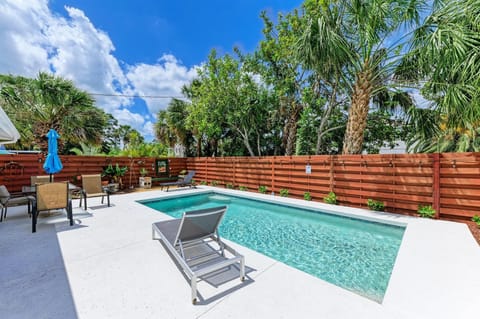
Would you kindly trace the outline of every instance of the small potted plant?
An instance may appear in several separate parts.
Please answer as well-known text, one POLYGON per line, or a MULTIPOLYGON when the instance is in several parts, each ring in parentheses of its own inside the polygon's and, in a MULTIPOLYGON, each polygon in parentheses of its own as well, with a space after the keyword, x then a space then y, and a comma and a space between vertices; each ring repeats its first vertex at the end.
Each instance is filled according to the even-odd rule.
POLYGON ((122 178, 125 174, 128 169, 127 166, 121 167, 120 167, 118 163, 114 166, 110 164, 106 167, 102 173, 102 176, 106 176, 110 179, 109 180, 112 185, 113 191, 117 191, 121 188, 122 184, 122 178))
POLYGON ((151 177, 147 177, 147 176, 149 172, 148 170, 142 167, 143 168, 140 168, 139 172, 141 176, 139 178, 139 186, 145 188, 151 188, 151 177))
POLYGON ((267 190, 267 187, 262 185, 260 187, 259 185, 258 191, 259 193, 266 194, 267 190))

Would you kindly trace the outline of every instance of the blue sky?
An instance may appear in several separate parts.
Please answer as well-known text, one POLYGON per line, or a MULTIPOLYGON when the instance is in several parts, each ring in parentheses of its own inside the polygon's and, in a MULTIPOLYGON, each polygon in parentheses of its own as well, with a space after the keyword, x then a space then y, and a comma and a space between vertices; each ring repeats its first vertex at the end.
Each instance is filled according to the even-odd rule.
MULTIPOLYGON (((34 77, 41 71, 51 71, 63 77, 73 80, 78 87, 92 93, 139 95, 156 95, 179 96, 181 87, 195 76, 195 68, 205 61, 210 50, 215 47, 220 54, 231 52, 234 45, 246 52, 253 51, 262 37, 263 24, 258 14, 265 9, 273 19, 280 12, 287 12, 300 6, 303 1, 291 0, 196 1, 188 0, 183 1, 145 0, 136 1, 90 0, 1 0, 0 5, 0 73, 6 73, 34 77)), ((147 99, 95 96, 98 106, 111 113, 123 124, 129 124, 151 140, 156 111, 167 106, 169 99, 147 99)))

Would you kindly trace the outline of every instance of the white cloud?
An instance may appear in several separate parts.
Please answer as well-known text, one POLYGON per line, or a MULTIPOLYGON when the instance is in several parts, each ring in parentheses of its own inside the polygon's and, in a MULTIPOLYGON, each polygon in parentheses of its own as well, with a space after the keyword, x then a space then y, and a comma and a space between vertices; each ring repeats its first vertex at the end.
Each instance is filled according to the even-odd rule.
MULTIPOLYGON (((184 84, 188 83, 197 75, 196 67, 188 68, 183 65, 172 55, 165 54, 160 58, 156 64, 152 65, 141 63, 128 68, 127 77, 135 88, 135 92, 139 95, 146 96, 182 97, 181 90, 184 84)), ((160 110, 166 108, 171 99, 169 98, 146 98, 145 101, 149 110, 152 114, 156 114, 160 110)))
MULTIPOLYGON (((107 33, 96 28, 82 10, 71 7, 65 7, 66 17, 49 11, 48 0, 1 0, 0 5, 0 73, 34 77, 41 71, 51 72, 71 80, 80 88, 88 92, 114 95, 119 93, 128 95, 181 96, 181 86, 191 81, 196 73, 195 69, 184 66, 173 55, 163 55, 154 66, 140 62, 132 66, 126 66, 124 71, 120 66, 119 60, 114 56, 115 47, 107 33)), ((141 114, 135 109, 132 98, 111 96, 94 96, 98 106, 115 116, 121 124, 128 124, 149 138, 153 138, 153 120, 157 111, 166 107, 171 99, 145 99, 150 114, 141 114)))

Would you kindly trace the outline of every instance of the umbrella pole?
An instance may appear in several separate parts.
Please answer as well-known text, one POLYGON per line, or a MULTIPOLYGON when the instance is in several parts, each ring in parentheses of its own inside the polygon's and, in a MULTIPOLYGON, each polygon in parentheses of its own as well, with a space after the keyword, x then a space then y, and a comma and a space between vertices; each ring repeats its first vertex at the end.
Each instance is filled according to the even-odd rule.
POLYGON ((50 174, 50 183, 54 182, 53 181, 53 174, 50 174))

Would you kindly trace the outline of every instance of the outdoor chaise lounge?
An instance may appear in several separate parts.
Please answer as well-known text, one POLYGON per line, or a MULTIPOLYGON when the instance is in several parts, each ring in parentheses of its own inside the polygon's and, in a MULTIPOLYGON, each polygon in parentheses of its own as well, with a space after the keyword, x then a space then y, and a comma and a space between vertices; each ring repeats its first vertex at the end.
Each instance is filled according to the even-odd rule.
POLYGON ((172 186, 183 187, 187 186, 196 188, 194 184, 193 185, 192 180, 195 174, 195 171, 193 170, 191 171, 189 171, 187 175, 182 179, 177 180, 179 181, 173 182, 161 183, 160 185, 162 188, 163 190, 163 187, 167 187, 166 191, 168 192, 169 187, 172 186))
POLYGON ((31 215, 31 202, 34 197, 28 196, 24 196, 20 193, 11 194, 8 190, 4 185, 0 185, 0 222, 7 218, 7 211, 8 207, 22 205, 28 205, 28 214, 31 215))
POLYGON ((234 265, 238 263, 240 280, 243 281, 245 276, 245 258, 221 240, 218 233, 218 227, 226 211, 226 206, 218 207, 187 212, 183 214, 182 218, 159 222, 152 224, 152 239, 158 239, 162 241, 167 249, 177 262, 191 282, 191 297, 194 304, 197 302, 197 280, 206 275, 221 270, 228 270, 234 265), (229 253, 227 257, 226 251, 229 253), (157 233, 159 237, 155 236, 157 233))

